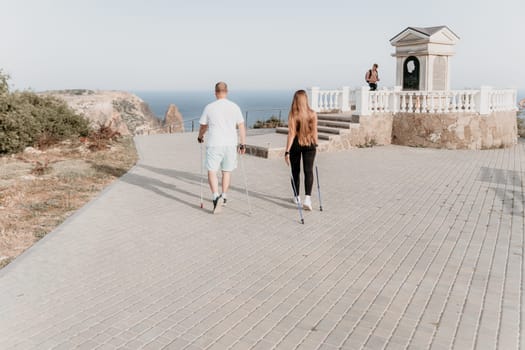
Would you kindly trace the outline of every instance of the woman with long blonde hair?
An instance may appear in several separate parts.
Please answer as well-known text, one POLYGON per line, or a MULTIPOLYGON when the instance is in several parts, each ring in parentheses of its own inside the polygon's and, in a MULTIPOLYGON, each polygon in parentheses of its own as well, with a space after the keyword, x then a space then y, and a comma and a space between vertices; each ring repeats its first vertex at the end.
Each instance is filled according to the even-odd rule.
POLYGON ((303 204, 304 209, 312 211, 311 194, 314 180, 313 167, 316 154, 316 148, 318 143, 317 120, 317 113, 311 109, 308 103, 308 96, 304 90, 299 90, 295 92, 288 117, 288 132, 287 143, 285 153, 285 161, 287 165, 291 165, 294 187, 294 203, 301 203, 299 194, 300 178, 300 164, 302 159, 303 163, 305 198, 303 204))

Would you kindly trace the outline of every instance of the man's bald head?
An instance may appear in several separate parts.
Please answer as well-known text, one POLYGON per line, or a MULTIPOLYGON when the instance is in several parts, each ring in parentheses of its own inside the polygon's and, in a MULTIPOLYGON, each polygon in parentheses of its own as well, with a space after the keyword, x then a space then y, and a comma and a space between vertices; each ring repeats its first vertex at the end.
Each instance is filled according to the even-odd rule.
POLYGON ((215 86, 215 91, 216 93, 221 92, 228 92, 227 84, 224 82, 218 82, 215 86))
POLYGON ((218 82, 215 86, 215 94, 217 99, 226 98, 228 91, 227 84, 223 82, 218 82))

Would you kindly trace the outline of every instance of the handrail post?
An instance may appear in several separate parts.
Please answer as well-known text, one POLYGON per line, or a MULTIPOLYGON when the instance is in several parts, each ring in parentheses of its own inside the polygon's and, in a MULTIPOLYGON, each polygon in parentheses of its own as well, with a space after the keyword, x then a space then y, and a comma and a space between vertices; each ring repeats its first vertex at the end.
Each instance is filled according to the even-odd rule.
POLYGON ((366 116, 370 115, 369 98, 369 88, 364 86, 356 90, 356 114, 362 116, 366 116))
POLYGON ((491 109, 489 95, 492 88, 488 86, 481 86, 480 90, 476 92, 475 99, 475 107, 477 112, 481 115, 486 115, 490 114, 490 107, 491 109))
POLYGON ((350 90, 348 86, 344 86, 342 87, 341 106, 341 112, 346 112, 350 111, 350 105, 349 98, 350 90))
POLYGON ((310 97, 310 106, 314 111, 319 112, 319 103, 318 105, 319 98, 319 94, 320 88, 318 87, 312 87, 310 90, 309 99, 310 97))
POLYGON ((396 113, 399 112, 400 100, 400 92, 402 91, 402 87, 400 86, 394 86, 390 101, 389 99, 390 104, 389 108, 392 113, 396 113))

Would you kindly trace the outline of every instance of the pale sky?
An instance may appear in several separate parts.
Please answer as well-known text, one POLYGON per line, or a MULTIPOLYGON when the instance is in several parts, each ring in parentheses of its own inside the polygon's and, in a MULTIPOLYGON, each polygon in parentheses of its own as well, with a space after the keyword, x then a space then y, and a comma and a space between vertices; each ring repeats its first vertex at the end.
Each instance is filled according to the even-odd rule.
POLYGON ((381 86, 393 87, 395 80, 395 59, 390 55, 395 51, 388 41, 408 26, 423 27, 446 25, 461 38, 451 61, 451 88, 478 88, 482 85, 525 90, 525 0, 405 0, 352 1, 348 0, 260 0, 255 2, 247 0, 143 0, 0 0, 0 68, 11 76, 11 88, 41 90, 75 88, 133 90, 208 90, 219 80, 227 81, 231 89, 294 89, 318 86, 325 89, 363 86, 365 72, 374 62, 380 65, 381 86))

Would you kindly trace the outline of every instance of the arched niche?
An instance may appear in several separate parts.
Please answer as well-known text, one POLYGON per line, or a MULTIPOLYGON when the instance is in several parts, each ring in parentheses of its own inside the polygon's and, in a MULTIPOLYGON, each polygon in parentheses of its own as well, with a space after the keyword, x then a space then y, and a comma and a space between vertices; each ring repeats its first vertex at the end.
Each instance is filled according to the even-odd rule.
POLYGON ((420 86, 420 63, 418 58, 414 56, 408 56, 404 62, 403 69, 403 90, 419 90, 420 86))

